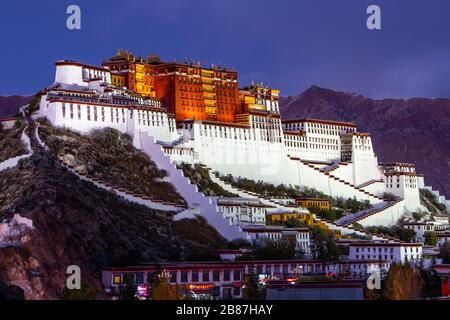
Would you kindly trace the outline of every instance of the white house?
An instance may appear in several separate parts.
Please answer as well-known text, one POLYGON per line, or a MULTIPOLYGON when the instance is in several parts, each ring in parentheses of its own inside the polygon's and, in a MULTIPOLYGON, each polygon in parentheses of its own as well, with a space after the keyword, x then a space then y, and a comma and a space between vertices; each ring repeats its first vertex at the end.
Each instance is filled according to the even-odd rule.
POLYGON ((385 260, 391 262, 403 263, 407 261, 414 263, 422 259, 422 243, 384 242, 362 241, 360 242, 351 242, 349 245, 349 252, 348 259, 353 260, 385 260))
POLYGON ((304 253, 310 253, 310 232, 309 228, 288 228, 280 226, 262 226, 258 227, 244 227, 243 230, 248 233, 252 241, 257 242, 263 241, 267 239, 276 241, 289 238, 290 239, 294 239, 296 244, 296 249, 304 253))
POLYGON ((266 215, 267 209, 272 207, 261 203, 258 199, 250 198, 230 198, 219 198, 218 201, 219 210, 222 212, 225 218, 229 219, 232 224, 237 225, 245 226, 252 225, 266 225, 266 215))

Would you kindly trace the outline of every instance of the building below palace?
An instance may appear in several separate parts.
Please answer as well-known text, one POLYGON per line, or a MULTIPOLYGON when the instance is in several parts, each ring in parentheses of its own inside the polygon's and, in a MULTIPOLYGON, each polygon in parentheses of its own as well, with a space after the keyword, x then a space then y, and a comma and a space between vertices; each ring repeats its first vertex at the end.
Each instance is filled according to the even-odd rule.
POLYGON ((330 208, 330 202, 328 199, 316 198, 312 198, 302 197, 304 198, 299 198, 295 199, 295 201, 296 205, 307 208, 315 208, 313 207, 323 210, 329 210, 330 208))
POLYGON ((138 292, 145 297, 151 285, 151 279, 155 273, 163 273, 167 275, 170 285, 176 287, 179 294, 184 297, 189 296, 193 294, 203 299, 222 299, 227 300, 243 298, 245 279, 246 275, 257 275, 260 282, 268 285, 279 283, 289 284, 305 277, 324 275, 332 277, 343 274, 357 282, 363 280, 374 271, 379 271, 382 276, 389 268, 390 262, 382 260, 360 260, 356 261, 346 260, 333 263, 324 263, 318 260, 263 260, 259 261, 225 261, 203 262, 179 262, 143 265, 139 266, 117 267, 105 268, 102 273, 102 280, 106 293, 113 297, 117 297, 121 285, 132 282, 137 285, 138 292))
POLYGON ((269 300, 364 300, 364 291, 365 285, 364 281, 358 280, 323 280, 319 281, 314 281, 302 282, 293 284, 284 282, 274 282, 267 285, 266 299, 269 300))

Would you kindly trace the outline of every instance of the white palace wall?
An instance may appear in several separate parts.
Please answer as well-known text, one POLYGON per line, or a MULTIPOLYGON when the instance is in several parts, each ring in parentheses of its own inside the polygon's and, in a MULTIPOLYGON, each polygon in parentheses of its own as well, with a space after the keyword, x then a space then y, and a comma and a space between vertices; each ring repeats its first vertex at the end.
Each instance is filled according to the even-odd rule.
POLYGON ((41 107, 39 112, 40 116, 46 117, 55 126, 69 128, 83 134, 88 134, 93 130, 107 128, 113 128, 121 132, 130 134, 133 138, 134 145, 139 148, 140 146, 139 132, 145 132, 159 141, 169 143, 177 139, 179 136, 176 131, 176 124, 174 119, 169 117, 164 111, 129 109, 124 107, 105 104, 97 105, 87 103, 54 101, 48 102, 45 95, 41 97, 41 107))
POLYGON ((249 128, 242 128, 211 126, 197 122, 190 124, 189 136, 193 138, 194 151, 198 153, 198 162, 202 163, 221 174, 230 174, 236 177, 243 177, 257 181, 261 180, 275 184, 283 184, 295 186, 306 186, 316 189, 332 196, 338 196, 346 198, 355 197, 360 200, 368 200, 373 203, 377 203, 381 201, 365 194, 351 187, 305 165, 301 161, 293 160, 286 155, 286 151, 282 142, 259 141, 250 138, 255 136, 249 128))
POLYGON ((361 136, 354 134, 353 137, 352 150, 353 178, 353 182, 355 185, 359 185, 365 182, 376 179, 381 179, 378 167, 378 162, 373 150, 371 138, 366 136, 361 136))

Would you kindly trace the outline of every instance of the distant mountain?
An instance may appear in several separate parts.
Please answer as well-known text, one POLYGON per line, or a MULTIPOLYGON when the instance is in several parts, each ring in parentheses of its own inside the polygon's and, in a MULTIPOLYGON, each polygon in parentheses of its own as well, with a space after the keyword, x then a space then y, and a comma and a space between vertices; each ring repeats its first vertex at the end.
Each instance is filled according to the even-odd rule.
POLYGON ((18 111, 20 107, 30 102, 33 98, 33 96, 25 96, 13 95, 11 96, 0 96, 0 117, 5 117, 13 115, 18 111))
POLYGON ((357 123, 359 131, 370 132, 372 136, 374 147, 380 162, 392 161, 416 163, 418 172, 424 174, 426 185, 431 185, 449 198, 450 190, 450 99, 439 98, 435 99, 418 98, 404 99, 387 99, 377 100, 365 97, 359 94, 335 91, 313 86, 297 96, 281 97, 280 102, 280 110, 284 119, 291 119, 309 117, 334 120, 353 121, 357 123))

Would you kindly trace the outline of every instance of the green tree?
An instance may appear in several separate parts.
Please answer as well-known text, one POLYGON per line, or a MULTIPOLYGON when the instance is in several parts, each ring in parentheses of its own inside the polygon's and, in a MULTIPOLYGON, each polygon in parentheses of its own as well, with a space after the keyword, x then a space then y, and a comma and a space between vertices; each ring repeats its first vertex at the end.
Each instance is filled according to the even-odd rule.
POLYGON ((357 229, 364 230, 364 227, 360 224, 356 222, 355 221, 352 225, 353 228, 357 229))
POLYGON ((423 281, 423 297, 428 298, 435 297, 439 297, 441 294, 441 280, 434 268, 425 268, 421 265, 420 270, 423 281))
POLYGON ((21 128, 22 126, 23 125, 21 120, 16 120, 14 123, 14 128, 17 129, 21 128))
POLYGON ((433 247, 437 245, 438 239, 436 233, 432 231, 425 233, 425 244, 433 247))
POLYGON ((259 282, 258 275, 258 274, 254 272, 250 272, 250 273, 245 275, 244 279, 243 292, 243 299, 246 300, 259 300, 263 299, 265 295, 262 287, 259 282))
POLYGON ((416 236, 416 232, 415 231, 411 229, 401 228, 397 227, 396 231, 396 235, 401 241, 408 242, 412 242, 413 238, 416 236))
POLYGON ((288 238, 276 241, 269 239, 266 240, 261 244, 256 247, 251 254, 253 260, 293 260, 296 256, 296 245, 295 240, 288 238))
POLYGON ((382 197, 384 200, 389 201, 395 201, 397 198, 394 194, 386 192, 385 192, 382 197))
POLYGON ((30 114, 38 110, 39 110, 39 104, 41 96, 41 92, 37 92, 39 93, 36 93, 32 100, 29 104, 28 106, 28 110, 30 114))
POLYGON ((305 227, 305 222, 297 219, 292 218, 286 221, 285 221, 284 225, 289 228, 298 228, 305 227))
POLYGON ((329 232, 323 230, 323 229, 317 227, 313 229, 312 233, 313 241, 313 247, 312 251, 314 256, 318 259, 322 260, 324 262, 328 262, 335 261, 339 260, 340 250, 334 239, 333 235, 329 232))
POLYGON ((412 216, 415 221, 419 221, 424 217, 425 213, 419 212, 414 212, 413 211, 412 216))
POLYGON ((383 292, 383 298, 389 300, 414 300, 422 296, 421 295, 423 284, 423 280, 420 271, 409 264, 401 264, 393 263, 388 272, 384 283, 383 292))

